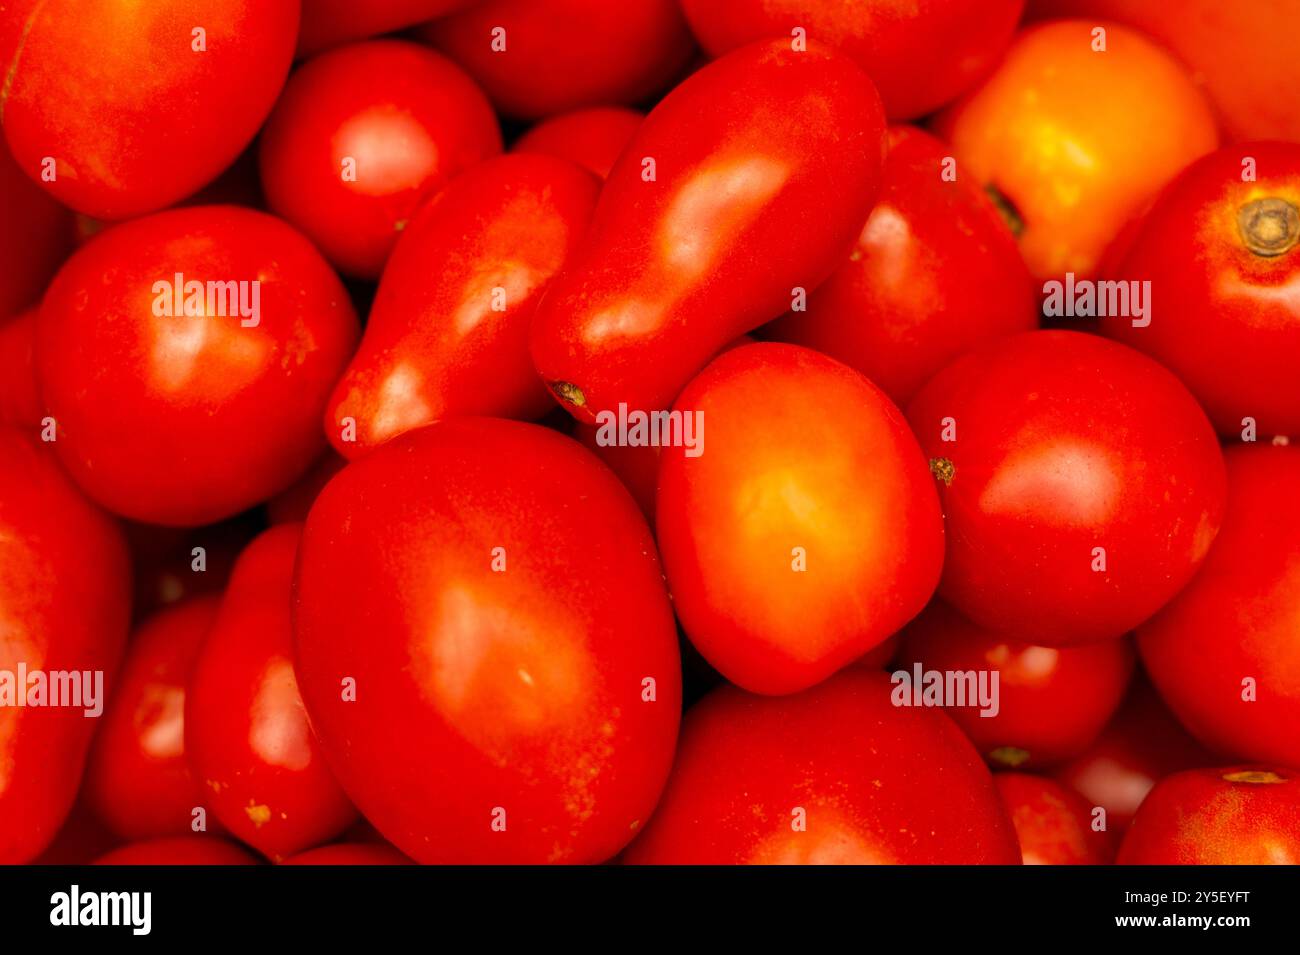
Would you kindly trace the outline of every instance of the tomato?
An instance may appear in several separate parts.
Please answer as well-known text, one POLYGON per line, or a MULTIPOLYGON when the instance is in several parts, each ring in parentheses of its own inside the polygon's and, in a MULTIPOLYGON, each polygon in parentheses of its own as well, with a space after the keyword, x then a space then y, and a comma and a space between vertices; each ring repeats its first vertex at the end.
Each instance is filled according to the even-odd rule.
POLYGON ((681 0, 692 30, 708 52, 718 55, 757 39, 772 37, 794 38, 794 29, 802 29, 806 38, 833 45, 854 58, 869 74, 880 91, 888 115, 894 119, 920 117, 957 96, 988 73, 1010 41, 1024 5, 1024 0, 681 0))
POLYGON ((357 813, 332 776, 310 726, 294 672, 291 609, 292 575, 302 529, 298 524, 284 524, 267 531, 253 541, 238 560, 217 617, 193 665, 185 706, 185 747, 193 773, 203 783, 212 812, 232 833, 275 861, 338 837, 357 818, 357 813))
POLYGON ((130 570, 125 542, 117 525, 82 498, 47 451, 14 429, 0 426, 0 864, 22 863, 36 857, 51 842, 74 802, 93 731, 124 646, 130 610, 130 570), (71 681, 72 671, 80 671, 80 680, 71 681))
POLYGON ((316 57, 292 74, 260 140, 259 164, 269 208, 303 231, 338 268, 354 276, 376 279, 399 236, 422 201, 459 173, 503 148, 497 121, 483 92, 451 61, 417 44, 391 39, 352 44, 316 57))
POLYGON ((918 663, 923 671, 997 673, 998 680, 995 698, 996 711, 986 715, 978 699, 947 710, 992 765, 1011 768, 1041 768, 1081 754, 1096 739, 1119 705, 1134 668, 1135 654, 1127 639, 1077 647, 1055 648, 1012 639, 972 623, 938 600, 904 630, 902 646, 895 658, 895 669, 911 674, 918 663))
POLYGON ((547 156, 513 155, 482 163, 455 181, 423 208, 405 232, 382 279, 360 348, 335 388, 325 414, 325 429, 338 452, 353 458, 402 432, 451 415, 477 414, 524 418, 538 418, 554 405, 531 364, 528 348, 529 326, 541 294, 582 237, 598 197, 597 177, 571 162, 547 156))
POLYGON ((1112 833, 1092 829, 1092 807, 1076 793, 1049 779, 1025 773, 1005 772, 993 774, 994 783, 1015 827, 1024 865, 1099 865, 1111 862, 1116 852, 1112 833))
POLYGON ((615 162, 644 120, 644 114, 632 109, 613 106, 581 109, 558 115, 535 125, 516 140, 512 147, 513 152, 548 154, 571 160, 585 167, 603 179, 607 177, 615 162))
POLYGON ((416 33, 457 61, 484 87, 499 110, 516 118, 535 119, 585 106, 637 103, 666 88, 688 63, 694 47, 676 0, 621 0, 616 5, 603 0, 481 0, 464 10, 435 21, 416 33))
POLYGON ((657 492, 660 448, 652 445, 602 444, 602 431, 596 426, 572 420, 572 435, 596 455, 608 467, 616 474, 634 498, 649 522, 653 525, 655 518, 655 501, 657 492))
POLYGON ((295 484, 267 502, 266 511, 270 523, 275 524, 304 521, 314 501, 328 481, 346 465, 347 461, 331 449, 321 456, 315 465, 295 484))
POLYGON ((599 862, 615 855, 649 816, 670 767, 680 711, 680 667, 673 622, 652 538, 636 505, 614 476, 576 442, 539 426, 501 420, 454 418, 404 435, 350 464, 325 487, 306 521, 295 586, 297 673, 311 719, 338 777, 368 820, 401 850, 422 863, 599 862))
POLYGON ((1228 501, 1222 529, 1202 569, 1174 600, 1138 629, 1140 653, 1154 683, 1179 720, 1208 747, 1235 758, 1300 767, 1300 573, 1300 446, 1244 446, 1227 449, 1228 501))
POLYGON ((797 695, 776 698, 756 696, 726 684, 688 711, 670 783, 648 826, 622 857, 627 864, 831 864, 986 863, 1019 864, 1020 854, 1012 828, 980 757, 953 723, 939 712, 892 706, 887 676, 855 667, 797 695))
POLYGON ((415 863, 390 845, 350 843, 339 843, 316 848, 284 859, 281 864, 288 865, 410 865, 415 863))
POLYGON ((390 32, 416 24, 470 5, 479 0, 385 0, 381 3, 358 4, 353 0, 302 0, 302 24, 298 39, 298 54, 305 55, 348 41, 390 32))
POLYGON ((0 422, 17 426, 27 434, 35 436, 39 432, 42 413, 34 362, 37 310, 31 309, 5 322, 0 320, 0 422))
POLYGON ((0 139, 0 207, 6 211, 0 227, 0 261, 5 265, 0 271, 0 332, 8 317, 38 300, 48 281, 72 246, 74 232, 72 215, 25 176, 0 139))
POLYGON ((104 854, 94 861, 95 865, 155 866, 160 865, 257 865, 262 861, 247 850, 224 839, 203 835, 185 835, 134 842, 104 854))
POLYGON ((1164 605, 1188 581, 1205 556, 1221 523, 1226 491, 1223 460, 1211 426, 1190 394, 1170 373, 1140 353, 1092 335, 1066 331, 1034 331, 990 342, 952 363, 927 384, 909 405, 908 416, 930 459, 944 507, 948 543, 940 595, 976 623, 1047 646, 1061 647, 1119 637, 1164 605))
POLYGON ((1215 120, 1205 99, 1174 59, 1139 33, 1117 24, 1073 19, 1040 25, 1020 33, 994 73, 980 86, 939 115, 936 122, 941 135, 951 143, 965 173, 996 191, 1021 229, 1020 247, 1032 274, 1039 279, 1059 279, 1066 271, 1090 278, 1106 245, 1183 166, 1217 147, 1215 120), (1097 29, 1105 30, 1105 51, 1094 51, 1097 29))
POLYGON ((656 509, 659 539, 675 609, 694 645, 729 681, 757 693, 790 693, 813 685, 882 642, 923 607, 940 577, 944 528, 924 459, 899 410, 861 375, 825 356, 796 346, 766 343, 735 348, 715 360, 683 391, 672 413, 683 417, 680 438, 691 438, 684 426, 693 421, 693 443, 662 448, 656 509))
POLYGON ((1226 147, 1186 168, 1160 195, 1132 238, 1112 278, 1150 282, 1150 313, 1139 326, 1130 317, 1108 317, 1101 322, 1106 333, 1151 355, 1178 375, 1203 406, 1222 435, 1240 434, 1249 416, 1263 435, 1288 434, 1300 437, 1300 304, 1300 144, 1257 142, 1226 147), (1247 162, 1253 160, 1256 179, 1243 181, 1247 162))
POLYGON ((1203 769, 1173 774, 1158 783, 1142 803, 1119 851, 1118 863, 1133 865, 1223 865, 1300 864, 1300 779, 1294 770, 1251 766, 1238 766, 1219 769, 1203 769))
POLYGON ((787 309, 797 288, 811 288, 827 277, 847 254, 876 195, 885 129, 877 95, 865 75, 843 56, 817 49, 797 54, 785 43, 759 43, 727 55, 686 79, 651 112, 609 175, 586 240, 538 309, 532 329, 532 358, 551 389, 573 415, 591 424, 601 410, 615 411, 620 403, 647 412, 667 408, 679 390, 724 344, 787 309))
POLYGON ((247 146, 271 109, 287 75, 297 32, 300 5, 294 0, 154 0, 146 4, 116 0, 19 0, 8 27, 22 38, 6 43, 3 124, 10 149, 25 173, 66 206, 99 218, 120 219, 163 208, 193 193, 216 176, 247 146), (53 158, 53 181, 46 181, 45 158, 53 158))
POLYGON ((904 403, 941 367, 986 339, 1035 328, 1039 309, 1028 273, 1012 235, 983 190, 966 178, 946 182, 941 171, 949 148, 932 137, 912 127, 893 127, 882 177, 881 194, 846 261, 795 310, 763 329, 765 336, 814 348, 861 371, 897 402, 904 403))
POLYGON ((169 211, 116 226, 77 251, 55 278, 43 303, 37 330, 37 367, 46 407, 57 422, 59 459, 85 492, 112 511, 140 520, 168 525, 194 525, 213 521, 254 505, 294 482, 324 448, 320 422, 328 392, 346 363, 358 334, 358 323, 341 283, 308 241, 274 217, 235 207, 200 207, 169 211), (175 298, 193 283, 205 283, 207 300, 196 294, 176 310, 175 298))

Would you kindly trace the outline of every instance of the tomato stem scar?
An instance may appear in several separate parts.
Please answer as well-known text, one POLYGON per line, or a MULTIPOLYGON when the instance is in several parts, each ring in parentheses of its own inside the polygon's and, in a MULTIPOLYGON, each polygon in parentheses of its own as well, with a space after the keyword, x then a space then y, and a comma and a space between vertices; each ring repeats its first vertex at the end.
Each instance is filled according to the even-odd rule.
POLYGON ((1248 249, 1256 255, 1271 257, 1282 254, 1295 247, 1300 239, 1300 211, 1292 203, 1277 197, 1265 197, 1245 204, 1238 210, 1237 223, 1240 234, 1248 249))

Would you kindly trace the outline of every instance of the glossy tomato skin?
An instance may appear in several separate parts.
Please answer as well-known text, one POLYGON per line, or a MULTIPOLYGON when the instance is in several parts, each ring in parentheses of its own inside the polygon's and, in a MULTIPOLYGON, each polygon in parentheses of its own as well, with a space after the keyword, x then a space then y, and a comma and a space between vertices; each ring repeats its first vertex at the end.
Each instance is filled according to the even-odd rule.
POLYGON ((1300 864, 1300 779, 1295 770, 1260 766, 1236 766, 1219 769, 1198 769, 1172 775, 1159 782, 1142 803, 1120 849, 1117 863, 1133 865, 1221 865, 1300 864))
POLYGON ((183 526, 212 522, 258 503, 292 483, 325 447, 319 421, 330 389, 344 366, 358 336, 358 323, 341 282, 307 240, 276 218, 235 206, 176 209, 116 226, 79 250, 56 276, 43 303, 37 331, 37 367, 45 405, 58 424, 57 450, 64 466, 87 494, 118 514, 153 523, 183 526), (247 318, 226 306, 227 315, 165 315, 178 274, 184 282, 243 282, 247 318), (255 288, 259 315, 251 315, 255 288))
POLYGON ((885 129, 878 97, 865 75, 847 57, 820 49, 795 54, 786 43, 758 43, 729 54, 686 79, 651 112, 609 175, 585 243, 548 293, 533 322, 533 361, 553 392, 574 415, 585 422, 625 401, 632 410, 666 409, 686 381, 728 342, 788 309, 797 287, 811 288, 828 276, 847 254, 877 192, 885 129))
POLYGON ((1126 638, 1077 647, 1055 648, 1017 640, 976 625, 937 599, 904 629, 901 649, 895 656, 895 669, 911 673, 918 662, 924 670, 949 672, 986 671, 998 674, 997 713, 984 717, 979 704, 949 708, 947 712, 969 736, 986 760, 996 767, 1034 769, 1056 764, 1083 752, 1096 739, 1119 706, 1134 668, 1135 652, 1126 638))
POLYGON ((395 243, 420 204, 459 173, 502 150, 501 134, 489 102, 472 80, 456 64, 418 44, 395 40, 377 40, 349 45, 313 58, 292 74, 260 140, 259 165, 269 207, 313 240, 329 260, 348 275, 377 279, 395 243))
POLYGON ((288 865, 412 865, 413 861, 393 847, 385 844, 347 843, 338 843, 309 850, 282 860, 281 864, 288 865))
POLYGON ((1229 757, 1300 767, 1300 602, 1300 446, 1238 445, 1227 449, 1228 501, 1223 527, 1204 565, 1188 586, 1138 631, 1139 649, 1154 683, 1180 721, 1207 746, 1229 757))
POLYGON ((1175 372, 1199 400, 1222 435, 1241 435, 1246 417, 1254 419, 1261 437, 1280 434, 1300 437, 1300 388, 1296 384, 1300 360, 1300 143, 1258 142, 1227 146, 1189 166, 1161 193, 1131 241, 1112 278, 1151 282, 1149 324, 1136 326, 1130 317, 1108 317, 1101 322, 1104 332, 1150 355, 1175 372), (1255 180, 1242 182, 1246 160, 1255 162, 1255 180))
MULTIPOLYGON (((98 705, 112 682, 125 642, 130 610, 130 570, 125 542, 117 525, 81 497, 46 449, 13 428, 0 427, 0 605, 4 610, 4 640, 0 644, 0 669, 14 675, 11 687, 31 699, 29 684, 15 687, 20 664, 28 674, 67 671, 98 671, 102 676, 98 705)), ((84 706, 0 706, 0 860, 0 864, 22 863, 36 857, 54 837, 74 801, 97 720, 84 714, 97 706, 83 696, 84 706)))
POLYGON ((690 60, 694 46, 676 0, 623 0, 615 5, 603 0, 481 0, 465 10, 437 20, 420 29, 416 34, 458 62, 481 84, 501 112, 520 119, 542 118, 584 106, 638 103, 668 87, 690 60))
POLYGON ((810 293, 802 311, 792 311, 763 329, 763 336, 815 348, 861 371, 898 403, 905 403, 941 367, 986 339, 1036 328, 1039 303, 1014 237, 986 194, 970 178, 944 179, 941 171, 951 148, 917 128, 902 126, 890 129, 890 149, 883 168, 880 196, 848 257, 827 280, 810 293))
POLYGON ((302 23, 298 38, 298 55, 303 56, 349 41, 390 32, 426 21, 469 6, 479 0, 385 0, 381 3, 358 4, 353 0, 303 0, 302 23))
POLYGON ((1190 394, 1170 373, 1140 353, 1092 335, 1068 331, 1035 331, 993 341, 951 363, 925 386, 908 406, 908 417, 931 462, 945 511, 948 546, 940 595, 976 623, 1047 646, 1065 647, 1119 637, 1155 612, 1188 581, 1205 556, 1221 523, 1226 489, 1223 460, 1213 430, 1190 394))
POLYGON ((333 391, 325 416, 325 430, 339 453, 353 459, 402 432, 453 415, 487 415, 529 419, 539 417, 554 405, 529 359, 529 328, 541 295, 582 238, 597 200, 599 184, 595 176, 572 162, 548 156, 514 155, 490 160, 465 173, 428 203, 408 226, 381 281, 361 346, 333 391))
POLYGON ((715 56, 757 39, 782 37, 791 43, 795 27, 804 29, 806 38, 833 45, 854 58, 875 82, 891 120, 921 117, 951 100, 989 73, 1010 40, 1024 6, 1023 0, 769 0, 681 0, 691 28, 703 47, 715 56))
POLYGON ((688 711, 670 783, 648 826, 622 857, 626 864, 1019 864, 1020 854, 1011 824, 999 802, 989 772, 958 728, 940 712, 893 706, 889 679, 882 673, 853 668, 799 694, 778 698, 755 696, 728 684, 712 692, 688 711), (800 809, 805 829, 798 830, 800 809))
POLYGON ((603 179, 607 177, 615 162, 644 120, 644 114, 626 107, 608 106, 580 109, 555 116, 535 125, 516 140, 512 147, 513 152, 536 153, 556 156, 574 161, 603 179))
POLYGON ((17 426, 29 435, 36 435, 40 429, 41 403, 35 369, 35 350, 37 309, 31 309, 6 321, 0 318, 0 422, 17 426))
POLYGON ((92 863, 98 865, 154 866, 163 865, 259 865, 263 861, 243 847, 218 837, 205 835, 188 835, 167 837, 130 843, 101 856, 92 863))
POLYGON ((307 519, 295 584, 297 671, 309 713, 339 778, 365 816, 401 850, 423 863, 600 862, 615 855, 648 817, 670 768, 681 704, 680 669, 674 626, 653 541, 634 502, 609 471, 573 440, 539 426, 493 419, 450 419, 402 436, 347 466, 323 491, 307 519))
POLYGON ((11 16, 22 19, 21 42, 7 67, 3 121, 8 144, 25 173, 66 206, 98 218, 120 219, 156 210, 180 201, 216 177, 249 144, 281 90, 292 56, 299 18, 299 4, 293 0, 156 0, 148 4, 70 0, 20 0, 11 16), (44 157, 55 159, 55 180, 42 181, 44 157))
POLYGON ((1093 808, 1077 793, 1050 779, 1026 773, 1005 772, 994 774, 993 781, 1016 830, 1024 865, 1102 865, 1112 862, 1117 847, 1112 832, 1093 830, 1093 808))
POLYGON ((223 826, 274 861, 334 839, 356 821, 358 815, 332 775, 310 725, 294 672, 291 615, 291 578, 302 529, 299 524, 282 524, 263 533, 241 554, 213 626, 193 666, 185 702, 186 751, 193 773, 205 788, 208 802, 223 826))
POLYGON ((5 264, 0 273, 0 329, 10 316, 38 301, 49 279, 72 247, 74 231, 72 214, 31 181, 10 155, 4 143, 0 140, 0 207, 6 211, 0 226, 0 261, 5 264))
POLYGON ((133 635, 90 752, 84 786, 94 812, 120 836, 132 840, 191 833, 195 808, 204 806, 204 796, 190 771, 185 752, 184 711, 189 671, 216 616, 219 598, 211 595, 195 597, 158 612, 139 627, 133 635))

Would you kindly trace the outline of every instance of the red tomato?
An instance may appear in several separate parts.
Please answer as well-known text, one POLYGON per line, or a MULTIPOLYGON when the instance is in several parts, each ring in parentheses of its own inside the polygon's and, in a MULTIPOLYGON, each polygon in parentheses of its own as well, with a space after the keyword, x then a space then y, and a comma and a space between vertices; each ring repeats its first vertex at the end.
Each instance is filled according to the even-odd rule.
POLYGON ((72 247, 74 232, 72 215, 33 183, 11 157, 0 139, 0 205, 5 211, 0 227, 0 261, 5 265, 0 271, 0 329, 8 317, 38 300, 51 276, 72 247))
POLYGON ((0 422, 17 426, 29 435, 37 435, 41 426, 41 400, 35 371, 34 356, 38 310, 34 308, 8 321, 0 320, 0 422))
POLYGON ((390 32, 437 17, 470 5, 479 0, 385 0, 381 2, 359 3, 354 0, 302 0, 302 24, 298 39, 298 54, 305 55, 348 41, 390 32))
POLYGON ((295 484, 267 502, 266 509, 268 520, 273 524, 305 521, 313 503, 328 481, 346 465, 347 461, 331 449, 319 458, 316 464, 295 484))
POLYGON ((86 770, 85 789, 93 810, 119 835, 132 840, 191 833, 194 808, 204 806, 204 795, 191 774, 185 751, 184 718, 187 679, 197 653, 215 618, 219 601, 216 596, 199 596, 160 611, 141 625, 132 637, 124 664, 112 687, 102 724, 92 745, 86 770))
POLYGON ((883 116, 871 82, 845 57, 818 49, 796 54, 784 43, 759 43, 731 54, 697 72, 674 90, 650 114, 609 175, 585 242, 540 306, 533 327, 532 356, 545 381, 575 417, 588 422, 624 402, 635 411, 666 409, 685 382, 730 340, 788 309, 796 288, 811 288, 827 277, 848 252, 876 195, 884 137, 883 116))
POLYGON ((1002 801, 1015 827, 1024 865, 1100 865, 1112 862, 1116 850, 1113 835, 1105 830, 1093 830, 1093 808, 1077 793, 1049 779, 1025 773, 1004 772, 995 774, 993 779, 1002 801))
POLYGON ((435 21, 419 31, 420 36, 459 62, 486 90, 500 111, 524 119, 540 118, 584 106, 612 104, 635 104, 666 88, 688 63, 694 47, 676 0, 622 0, 614 5, 606 0, 484 0, 463 11, 435 21))
POLYGON ((523 134, 511 147, 514 152, 548 154, 571 160, 590 170, 603 179, 607 177, 613 165, 644 120, 644 114, 632 109, 621 107, 593 107, 562 114, 539 123, 523 134))
POLYGON ((706 50, 716 56, 760 38, 781 37, 788 43, 797 42, 796 29, 802 29, 804 38, 833 45, 854 58, 873 78, 891 119, 919 118, 956 97, 990 71, 1007 46, 1024 7, 1024 0, 681 0, 692 30, 706 50))
POLYGON ((312 59, 292 75, 261 137, 259 161, 269 208, 302 230, 341 271, 360 277, 377 279, 396 241, 422 201, 459 173, 502 149, 501 135, 489 102, 470 78, 449 60, 417 44, 391 39, 349 45, 312 59))
POLYGON ((876 672, 853 668, 797 695, 779 698, 757 697, 727 684, 688 711, 673 772, 666 791, 647 828, 622 857, 627 864, 797 864, 1020 863, 1020 854, 1011 825, 999 801, 989 773, 963 734, 941 713, 892 706, 888 677, 876 672))
POLYGON ((352 459, 405 431, 448 416, 474 414, 524 418, 538 418, 554 405, 531 364, 528 349, 529 326, 541 294, 583 235, 600 190, 595 176, 573 163, 552 157, 515 155, 485 162, 464 174, 424 207, 404 233, 380 284, 360 348, 335 388, 324 416, 326 431, 338 452, 352 459))
POLYGON ((203 835, 186 835, 135 842, 101 855, 93 864, 102 865, 154 866, 159 865, 257 865, 262 861, 242 847, 220 838, 203 835))
POLYGON ((1202 769, 1174 774, 1159 782, 1143 802, 1123 842, 1117 862, 1130 865, 1223 865, 1300 864, 1300 779, 1295 770, 1248 766, 1219 769, 1202 769))
POLYGON ((947 710, 992 765, 1013 768, 1040 768, 1078 755, 1094 742, 1120 704, 1134 668, 1135 654, 1128 640, 1113 640, 1081 647, 1053 648, 1015 640, 975 625, 938 600, 904 630, 902 650, 896 656, 896 669, 911 674, 916 663, 925 671, 997 673, 996 714, 985 716, 977 699, 947 710))
POLYGON ((859 370, 898 402, 905 403, 940 368, 984 340, 1037 327, 1038 304, 1030 278, 1013 236, 985 193, 966 178, 946 182, 940 173, 949 148, 924 132, 910 127, 894 127, 890 133, 890 150, 883 169, 881 194, 847 260, 807 298, 805 311, 792 311, 764 329, 765 336, 814 348, 859 370))
POLYGON ((944 504, 948 546, 940 592, 954 607, 984 626, 1053 647, 1118 638, 1167 602, 1190 578, 1208 550, 1221 522, 1225 493, 1224 463, 1211 427, 1192 397, 1168 371, 1136 352, 1097 337, 1069 331, 1036 331, 992 341, 952 363, 920 390, 907 414, 929 456, 944 504))
POLYGON ((385 844, 359 844, 339 843, 316 848, 284 859, 281 864, 288 865, 412 865, 413 861, 393 847, 385 844))
POLYGON ((214 624, 194 663, 185 702, 185 746, 192 771, 209 791, 206 796, 217 818, 235 835, 275 861, 331 840, 356 821, 357 813, 332 776, 310 726, 294 672, 291 609, 292 574, 302 528, 297 524, 284 524, 267 531, 251 543, 239 559, 214 624))
POLYGON ((1227 449, 1228 501, 1223 527, 1202 569, 1174 600, 1138 629, 1140 652, 1155 685, 1180 721, 1207 746, 1231 757, 1300 767, 1300 446, 1238 446, 1227 449))
POLYGON ((404 435, 345 468, 323 491, 306 522, 295 588, 298 675, 310 715, 340 779, 366 817, 400 849, 423 863, 598 862, 614 856, 650 814, 670 767, 680 711, 680 666, 673 623, 651 534, 631 498, 607 469, 572 440, 538 426, 492 419, 453 419, 404 435))
POLYGON ((9 146, 24 171, 64 204, 92 216, 116 220, 173 205, 216 177, 249 144, 279 94, 290 64, 298 27, 299 5, 295 0, 153 0, 145 4, 118 0, 19 0, 11 28, 22 18, 21 39, 5 72, 3 122, 9 146), (45 182, 45 157, 53 157, 55 178, 45 182))
POLYGON ((662 449, 657 504, 658 536, 675 608, 688 635, 707 660, 732 682, 757 693, 789 693, 811 686, 870 650, 922 609, 938 582, 943 556, 943 523, 923 457, 899 410, 862 376, 834 360, 797 346, 753 343, 716 358, 681 394, 673 413, 695 421, 695 449, 680 444, 662 449))
POLYGON ((1163 191, 1128 244, 1128 250, 1110 278, 1151 282, 1149 324, 1135 327, 1130 317, 1109 317, 1101 323, 1106 333, 1147 353, 1175 372, 1201 403, 1222 435, 1241 433, 1246 416, 1255 419, 1261 435, 1288 434, 1300 437, 1300 202, 1300 144, 1256 142, 1226 147, 1190 165, 1163 191), (1242 181, 1246 161, 1254 160, 1256 179, 1242 181))
POLYGON ((213 521, 254 505, 294 482, 325 445, 319 424, 328 393, 345 364, 358 335, 357 320, 341 283, 308 241, 276 218, 234 206, 178 209, 126 223, 99 236, 75 254, 56 277, 43 303, 37 331, 37 366, 46 406, 58 425, 57 449, 64 466, 90 496, 119 514, 159 524, 192 525, 213 521), (172 314, 177 282, 206 284, 206 302, 186 299, 185 314, 172 314), (236 281, 243 310, 232 307, 236 281))
POLYGON ((130 570, 125 542, 117 525, 84 500, 63 475, 53 457, 14 429, 0 426, 0 864, 21 863, 36 857, 53 839, 74 801, 105 688, 111 684, 125 642, 130 608, 130 570), (78 700, 55 694, 55 683, 67 688, 71 671, 83 671, 72 686, 83 691, 78 700))

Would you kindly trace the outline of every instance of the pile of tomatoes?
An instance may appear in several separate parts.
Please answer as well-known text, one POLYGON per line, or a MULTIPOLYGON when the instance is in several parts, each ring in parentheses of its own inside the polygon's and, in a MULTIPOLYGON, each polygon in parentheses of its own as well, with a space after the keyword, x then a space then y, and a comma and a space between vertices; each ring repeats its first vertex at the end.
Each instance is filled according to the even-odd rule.
POLYGON ((0 118, 0 862, 209 863, 1300 863, 1300 67, 1294 2, 1139 4, 1103 0, 473 0, 6 0, 0 4, 0 118))

